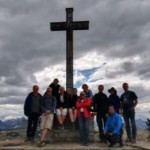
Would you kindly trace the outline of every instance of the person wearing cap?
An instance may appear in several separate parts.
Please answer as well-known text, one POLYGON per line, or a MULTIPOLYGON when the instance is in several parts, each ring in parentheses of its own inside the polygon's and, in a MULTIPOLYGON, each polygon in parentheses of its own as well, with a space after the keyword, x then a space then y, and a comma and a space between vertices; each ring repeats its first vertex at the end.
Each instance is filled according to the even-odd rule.
POLYGON ((89 120, 91 116, 91 114, 88 110, 88 109, 91 105, 91 101, 86 97, 84 92, 82 91, 80 94, 80 96, 76 103, 77 113, 79 125, 80 136, 81 140, 81 145, 89 146, 88 145, 89 141, 88 137, 89 139, 89 120))
POLYGON ((56 77, 51 84, 48 86, 52 88, 52 95, 56 97, 57 97, 59 92, 60 86, 59 81, 56 77))
POLYGON ((104 128, 108 113, 108 98, 106 94, 104 92, 103 94, 104 86, 105 85, 99 85, 98 88, 99 92, 95 94, 93 98, 93 102, 94 112, 97 112, 96 120, 98 125, 99 130, 99 134, 100 142, 105 142, 104 138, 103 137, 103 128, 104 128))
POLYGON ((112 88, 108 89, 108 91, 110 94, 108 98, 109 100, 109 105, 113 105, 115 109, 115 110, 119 115, 120 107, 120 99, 118 95, 117 96, 117 91, 114 87, 110 87, 112 88))
POLYGON ((135 119, 135 108, 138 103, 138 98, 136 94, 135 93, 135 92, 129 90, 129 86, 128 83, 123 83, 122 87, 123 87, 124 92, 121 96, 120 101, 121 99, 121 107, 123 111, 123 115, 125 123, 126 130, 127 136, 126 142, 136 143, 136 139, 137 131, 135 119), (130 123, 131 121, 131 125, 130 127, 130 123))

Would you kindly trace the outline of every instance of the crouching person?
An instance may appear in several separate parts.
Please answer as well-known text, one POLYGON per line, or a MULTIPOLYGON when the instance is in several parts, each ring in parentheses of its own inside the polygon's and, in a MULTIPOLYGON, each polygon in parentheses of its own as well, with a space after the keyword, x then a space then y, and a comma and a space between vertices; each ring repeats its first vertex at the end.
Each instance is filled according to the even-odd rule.
POLYGON ((39 144, 37 145, 40 147, 45 146, 46 142, 45 143, 47 135, 49 130, 51 130, 53 122, 54 115, 54 111, 56 108, 56 99, 53 95, 52 97, 52 88, 50 87, 48 88, 47 89, 47 90, 44 96, 43 97, 41 104, 42 115, 41 116, 41 121, 40 125, 41 131, 41 139, 39 144))
POLYGON ((104 137, 105 137, 107 141, 109 141, 110 144, 109 147, 113 147, 116 143, 120 143, 120 146, 123 146, 122 140, 123 139, 119 137, 123 135, 120 135, 122 130, 122 121, 121 116, 117 113, 115 111, 114 106, 109 106, 108 110, 109 112, 109 116, 108 116, 104 130, 104 137))

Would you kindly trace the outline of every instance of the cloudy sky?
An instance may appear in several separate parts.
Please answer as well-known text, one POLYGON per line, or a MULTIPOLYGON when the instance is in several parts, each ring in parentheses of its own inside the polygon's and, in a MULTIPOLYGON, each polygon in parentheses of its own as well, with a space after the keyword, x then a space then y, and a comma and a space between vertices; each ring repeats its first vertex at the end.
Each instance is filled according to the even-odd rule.
POLYGON ((31 90, 33 84, 38 84, 40 87, 40 92, 43 93, 47 87, 53 80, 55 78, 59 78, 61 85, 65 86, 66 68, 65 64, 66 56, 66 31, 50 31, 50 22, 66 21, 66 13, 65 9, 70 7, 74 8, 73 16, 75 21, 90 20, 89 30, 79 31, 74 31, 74 86, 81 90, 81 86, 84 82, 88 84, 93 93, 97 93, 97 86, 100 84, 104 84, 105 88, 105 93, 108 94, 107 90, 112 86, 116 87, 119 96, 123 92, 122 87, 122 82, 128 82, 130 86, 130 89, 136 92, 139 98, 139 104, 136 109, 137 111, 137 117, 145 116, 149 116, 150 104, 149 100, 150 98, 150 58, 150 1, 146 0, 0 0, 0 86, 0 119, 5 120, 10 118, 23 116, 23 107, 24 101, 27 95, 31 90))

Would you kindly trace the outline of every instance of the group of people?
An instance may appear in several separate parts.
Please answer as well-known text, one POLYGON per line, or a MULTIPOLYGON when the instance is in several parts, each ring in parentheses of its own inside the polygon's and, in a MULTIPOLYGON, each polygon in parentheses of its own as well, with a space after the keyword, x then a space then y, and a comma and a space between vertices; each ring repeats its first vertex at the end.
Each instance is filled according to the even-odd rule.
POLYGON ((33 85, 33 92, 29 93, 25 101, 24 108, 24 113, 28 118, 28 122, 26 134, 26 141, 34 142, 35 134, 39 119, 40 116, 41 120, 40 121, 41 137, 40 141, 38 145, 43 146, 45 145, 47 135, 49 130, 51 130, 53 125, 54 115, 56 114, 57 119, 59 124, 59 129, 64 130, 64 124, 67 114, 69 115, 71 123, 72 128, 75 129, 75 124, 78 120, 81 144, 87 146, 89 143, 89 121, 92 115, 92 114, 96 114, 96 119, 98 126, 99 132, 100 142, 104 142, 109 141, 111 147, 118 142, 120 143, 120 146, 123 146, 122 138, 123 130, 123 122, 121 116, 122 114, 124 119, 127 135, 126 142, 130 142, 135 143, 136 141, 136 134, 135 113, 134 109, 138 103, 136 94, 132 91, 129 91, 128 83, 123 83, 124 93, 119 97, 117 94, 117 90, 113 87, 108 90, 110 94, 109 97, 103 92, 104 88, 104 85, 98 85, 98 92, 94 96, 90 89, 89 89, 87 84, 83 84, 82 87, 83 91, 80 92, 80 95, 77 94, 77 89, 73 88, 71 94, 64 90, 66 89, 60 85, 59 85, 59 79, 55 79, 49 86, 43 96, 38 92, 39 88, 37 85, 33 85))

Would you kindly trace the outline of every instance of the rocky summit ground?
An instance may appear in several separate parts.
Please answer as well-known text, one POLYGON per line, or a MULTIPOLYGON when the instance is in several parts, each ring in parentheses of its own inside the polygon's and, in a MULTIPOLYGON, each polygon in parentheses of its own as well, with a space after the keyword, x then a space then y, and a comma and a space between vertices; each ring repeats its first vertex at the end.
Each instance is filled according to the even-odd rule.
MULTIPOLYGON (((110 150, 108 149, 117 150, 150 150, 149 132, 145 130, 138 130, 137 142, 135 144, 127 143, 124 142, 124 145, 121 149, 117 143, 113 148, 109 148, 107 144, 103 144, 99 143, 99 140, 97 140, 93 143, 91 143, 87 146, 81 146, 79 142, 63 142, 65 143, 59 142, 49 142, 43 147, 38 147, 39 138, 36 138, 35 142, 33 143, 25 143, 24 140, 25 136, 23 134, 25 133, 24 129, 23 131, 19 130, 20 131, 9 131, 1 132, 0 135, 0 150, 40 150, 38 149, 45 150, 110 150), (18 132, 19 134, 19 135, 17 134, 18 132)), ((95 132, 95 136, 97 136, 96 134, 95 132)), ((96 137, 95 138, 96 140, 96 137)), ((125 140, 125 137, 124 138, 125 140)))
POLYGON ((146 150, 150 150, 150 143, 145 141, 137 141, 137 143, 135 144, 128 143, 124 143, 124 145, 121 149, 117 143, 113 148, 109 148, 107 144, 102 144, 98 142, 94 143, 91 143, 87 146, 82 146, 78 143, 47 143, 46 146, 42 147, 38 147, 38 141, 36 141, 33 143, 26 143, 22 140, 24 139, 13 139, 11 140, 0 141, 0 150, 36 150, 40 149, 45 150, 108 150, 110 149, 115 150, 119 149, 120 150, 140 150, 144 149, 146 150))
POLYGON ((0 147, 0 150, 36 150, 40 149, 45 150, 107 150, 112 149, 117 150, 115 149, 128 150, 138 150, 141 148, 135 147, 134 147, 126 145, 124 147, 120 148, 119 145, 116 144, 113 148, 109 148, 108 145, 104 144, 96 143, 91 143, 87 146, 82 146, 78 143, 51 143, 50 145, 50 143, 43 147, 42 148, 37 146, 37 143, 31 144, 23 143, 20 141, 22 144, 21 144, 17 146, 17 144, 19 144, 19 140, 18 142, 12 141, 14 142, 13 144, 8 142, 4 144, 3 142, 4 145, 0 147))

